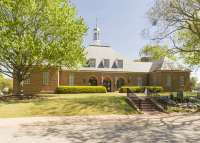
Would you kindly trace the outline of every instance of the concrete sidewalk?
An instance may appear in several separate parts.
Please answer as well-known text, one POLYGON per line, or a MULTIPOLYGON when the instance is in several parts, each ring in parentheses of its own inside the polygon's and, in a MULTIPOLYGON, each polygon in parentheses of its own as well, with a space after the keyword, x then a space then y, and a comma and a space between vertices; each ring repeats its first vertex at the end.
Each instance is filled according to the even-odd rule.
POLYGON ((41 117, 19 118, 10 118, 0 119, 0 141, 5 143, 10 142, 16 143, 27 142, 41 142, 39 143, 48 142, 52 143, 59 142, 101 142, 152 142, 200 142, 200 113, 190 113, 186 114, 171 114, 147 115, 122 115, 80 116, 58 117, 41 117))

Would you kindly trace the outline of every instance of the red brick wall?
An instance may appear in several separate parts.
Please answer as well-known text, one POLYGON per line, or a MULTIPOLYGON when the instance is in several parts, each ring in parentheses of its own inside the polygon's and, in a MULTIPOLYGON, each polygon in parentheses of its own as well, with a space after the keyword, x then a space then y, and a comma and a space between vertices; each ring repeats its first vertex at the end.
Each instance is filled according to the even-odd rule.
POLYGON ((149 73, 149 79, 148 77, 149 82, 148 82, 152 87, 153 83, 153 76, 156 76, 157 78, 157 86, 162 86, 164 90, 164 92, 177 92, 178 89, 182 89, 184 91, 190 91, 190 72, 171 71, 158 71, 160 72, 149 73), (172 82, 171 86, 167 86, 167 75, 171 75, 171 78, 172 82), (180 76, 184 76, 185 78, 185 84, 184 86, 180 86, 180 76))
MULTIPOLYGON (((101 83, 101 80, 102 72, 88 72, 78 71, 80 72, 72 71, 60 71, 60 85, 67 86, 69 85, 69 75, 74 75, 74 85, 77 86, 87 86, 89 85, 89 81, 90 77, 95 77, 97 80, 97 85, 98 87, 101 83), (84 80, 84 76, 86 76, 86 79, 84 83, 84 80), (62 74, 62 78, 61 80, 61 76, 62 74)), ((145 87, 147 84, 147 73, 117 73, 117 78, 121 78, 120 77, 124 79, 124 85, 127 86, 137 86, 137 77, 140 76, 142 77, 142 83, 145 87), (129 82, 128 83, 129 77, 131 77, 131 81, 129 82)), ((117 83, 115 86, 115 73, 113 72, 103 72, 103 76, 104 78, 109 77, 111 81, 111 91, 116 91, 117 89, 117 83)))
MULTIPOLYGON (((25 84, 24 83, 23 90, 24 88, 24 93, 29 94, 39 94, 37 93, 49 94, 56 93, 58 85, 58 72, 54 71, 56 70, 50 69, 48 70, 46 70, 39 73, 34 73, 36 74, 31 75, 30 79, 30 83, 29 85, 25 84), (50 84, 48 85, 44 85, 43 82, 43 72, 50 72, 50 84)), ((13 81, 13 93, 16 94, 17 90, 17 81, 15 78, 13 81)))
MULTIPOLYGON (((137 86, 137 77, 142 77, 142 85, 145 86, 149 85, 152 86, 153 84, 153 76, 156 76, 157 82, 157 86, 162 86, 165 92, 175 92, 179 89, 183 89, 185 91, 189 91, 190 85, 189 87, 190 79, 190 72, 175 72, 161 71, 163 72, 145 73, 117 73, 117 78, 121 78, 120 77, 124 79, 124 85, 127 86, 137 86), (172 75, 172 86, 167 86, 167 75, 172 75), (185 86, 180 86, 180 77, 181 75, 185 76, 185 86), (129 77, 131 77, 131 81, 129 82, 128 83, 129 77)), ((56 93, 56 92, 58 85, 58 72, 54 71, 53 69, 49 69, 49 70, 34 74, 30 77, 30 85, 24 85, 24 92, 29 94, 44 93, 56 93), (50 85, 44 85, 43 82, 43 72, 47 72, 46 71, 50 72, 50 85)), ((97 83, 98 87, 101 83, 101 80, 102 72, 86 71, 59 71, 59 85, 68 86, 69 84, 69 75, 74 75, 74 85, 77 86, 88 86, 90 77, 94 77, 97 79, 97 83), (84 80, 84 75, 86 78, 85 83, 84 80)), ((115 72, 103 72, 103 77, 109 77, 111 81, 111 91, 116 91, 117 89, 117 83, 115 86, 115 72)), ((17 91, 17 82, 14 78, 13 83, 14 93, 18 92, 17 91)))

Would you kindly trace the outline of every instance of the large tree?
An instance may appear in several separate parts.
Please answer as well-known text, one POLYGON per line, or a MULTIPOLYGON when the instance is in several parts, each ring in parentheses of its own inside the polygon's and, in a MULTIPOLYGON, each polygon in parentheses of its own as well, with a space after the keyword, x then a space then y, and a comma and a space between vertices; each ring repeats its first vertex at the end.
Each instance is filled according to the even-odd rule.
POLYGON ((0 3, 0 66, 5 68, 0 68, 0 72, 12 78, 17 79, 18 83, 18 90, 17 94, 19 95, 23 94, 23 80, 27 79, 31 75, 35 73, 52 67, 56 69, 61 66, 64 66, 70 68, 76 68, 77 70, 79 63, 84 65, 86 60, 85 55, 83 52, 85 47, 82 46, 84 36, 87 34, 88 27, 81 16, 78 19, 77 15, 77 11, 74 4, 67 0, 1 0, 0 3), (29 76, 24 76, 28 73, 29 76))
POLYGON ((152 27, 156 25, 156 28, 148 28, 143 30, 143 35, 148 38, 157 42, 159 42, 164 39, 168 42, 167 39, 173 42, 173 47, 167 50, 171 50, 174 53, 180 53, 181 57, 183 58, 185 63, 189 65, 191 67, 199 67, 200 65, 200 55, 199 57, 200 49, 200 14, 199 16, 200 8, 200 0, 156 0, 153 4, 151 8, 149 10, 146 15, 150 22, 152 27), (153 34, 150 30, 150 29, 154 31, 153 34))
MULTIPOLYGON (((168 50, 168 46, 166 45, 161 46, 161 45, 147 45, 143 47, 139 50, 139 56, 141 57, 145 56, 149 57, 149 61, 152 61, 166 56, 167 57, 173 60, 173 61, 177 61, 177 57, 169 51, 168 50)), ((137 61, 141 61, 139 60, 134 60, 135 62, 137 61)))

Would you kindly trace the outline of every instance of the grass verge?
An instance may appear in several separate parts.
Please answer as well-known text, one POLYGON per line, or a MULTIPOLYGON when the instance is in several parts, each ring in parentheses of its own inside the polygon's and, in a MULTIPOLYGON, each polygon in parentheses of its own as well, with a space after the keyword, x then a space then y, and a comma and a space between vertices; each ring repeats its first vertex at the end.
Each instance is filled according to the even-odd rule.
POLYGON ((4 118, 25 117, 32 117, 53 116, 76 116, 99 115, 121 115, 138 114, 133 109, 126 104, 125 100, 126 96, 121 95, 107 94, 60 94, 58 95, 51 95, 51 97, 43 99, 27 100, 16 100, 4 101, 0 101, 0 118, 4 118))

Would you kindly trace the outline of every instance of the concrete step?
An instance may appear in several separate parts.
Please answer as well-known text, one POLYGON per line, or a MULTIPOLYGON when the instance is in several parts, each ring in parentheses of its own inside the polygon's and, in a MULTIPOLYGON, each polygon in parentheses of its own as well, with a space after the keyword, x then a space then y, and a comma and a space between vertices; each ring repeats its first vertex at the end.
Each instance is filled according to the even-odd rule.
MULTIPOLYGON (((141 100, 140 105, 140 110, 143 112, 149 112, 154 113, 155 111, 155 113, 159 112, 159 109, 158 109, 149 101, 145 99, 143 100, 141 100)), ((139 100, 132 100, 136 105, 137 106, 139 107, 139 100)))

